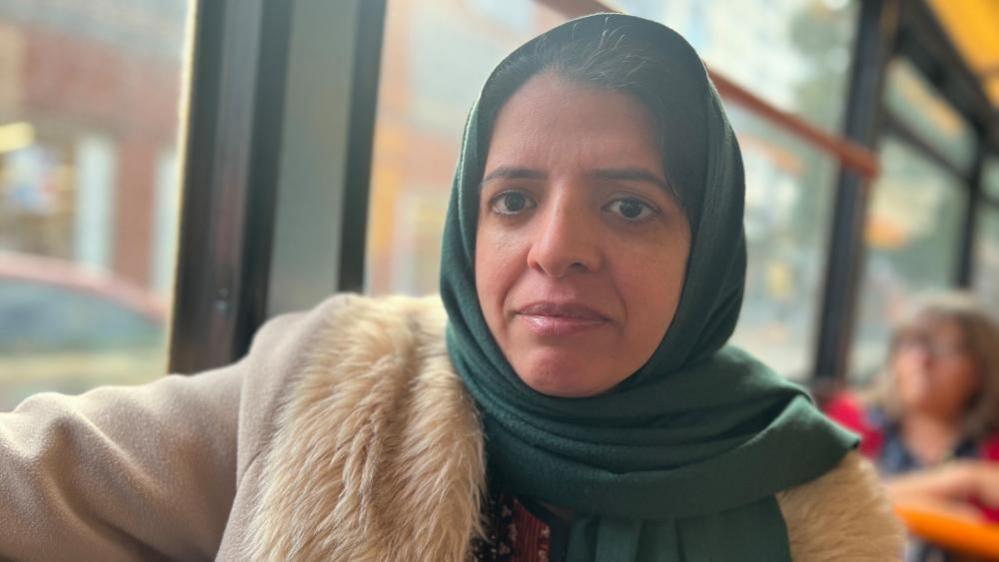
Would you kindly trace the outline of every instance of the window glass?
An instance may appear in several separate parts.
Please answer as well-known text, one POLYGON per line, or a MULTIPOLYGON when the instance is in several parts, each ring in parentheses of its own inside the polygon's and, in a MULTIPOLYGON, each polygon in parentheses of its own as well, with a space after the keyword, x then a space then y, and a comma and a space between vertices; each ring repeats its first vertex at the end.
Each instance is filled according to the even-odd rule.
POLYGON ((610 3, 626 12, 659 21, 679 32, 692 44, 708 65, 777 107, 797 114, 814 124, 835 131, 839 129, 846 96, 852 45, 859 2, 846 0, 619 0, 610 3))
POLYGON ((983 190, 990 202, 983 204, 979 207, 976 237, 973 287, 986 306, 995 313, 999 313, 999 157, 993 156, 987 158, 983 164, 983 190))
POLYGON ((867 251, 850 362, 851 377, 864 381, 882 365, 893 325, 907 313, 915 296, 952 286, 956 267, 963 215, 967 202, 967 192, 955 177, 926 159, 916 150, 893 137, 888 137, 882 144, 881 154, 882 174, 874 185, 865 231, 867 251))
POLYGON ((934 148, 961 170, 969 171, 975 157, 976 143, 972 129, 968 124, 939 94, 914 66, 908 60, 899 58, 890 63, 887 72, 885 95, 885 103, 895 117, 903 121, 922 140, 934 148))
POLYGON ((745 224, 748 255, 747 281, 742 313, 732 342, 749 350, 779 372, 793 378, 804 378, 810 371, 814 348, 829 229, 830 212, 837 162, 752 114, 731 105, 727 110, 742 149, 746 175, 746 201, 745 224))
POLYGON ((999 207, 990 205, 979 208, 976 241, 973 288, 975 292, 986 307, 994 313, 999 313, 999 207))
POLYGON ((995 201, 999 202, 999 156, 987 157, 983 164, 983 168, 982 172, 983 176, 983 190, 987 197, 995 201))
POLYGON ((0 236, 0 411, 9 409, 30 393, 42 390, 78 392, 100 384, 142 382, 164 373, 166 352, 166 314, 171 296, 179 195, 176 143, 184 32, 188 9, 187 0, 101 0, 93 2, 0 2, 0 236))
POLYGON ((366 291, 377 294, 394 293, 423 294, 437 292, 441 233, 466 114, 492 67, 518 45, 537 34, 565 20, 532 0, 489 2, 481 0, 398 0, 388 3, 375 136, 366 263, 366 291))

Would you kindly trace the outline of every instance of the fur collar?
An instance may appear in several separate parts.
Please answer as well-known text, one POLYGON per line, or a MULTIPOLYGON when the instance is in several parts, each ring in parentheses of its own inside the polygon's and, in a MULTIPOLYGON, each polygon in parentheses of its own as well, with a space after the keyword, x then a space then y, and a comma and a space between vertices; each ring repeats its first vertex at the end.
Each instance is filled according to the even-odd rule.
POLYGON ((350 330, 331 324, 321 346, 295 381, 278 413, 278 430, 266 454, 262 488, 250 524, 248 560, 345 560, 356 561, 425 560, 460 562, 465 559, 471 536, 477 533, 485 470, 482 435, 474 406, 451 367, 442 335, 446 319, 438 299, 392 299, 381 300, 357 299, 339 321, 349 322, 350 330))
MULTIPOLYGON (((438 298, 415 299, 399 297, 372 299, 355 297, 328 321, 302 371, 294 375, 278 409, 275 435, 264 450, 260 490, 251 512, 245 559, 258 560, 417 561, 464 562, 472 538, 480 533, 480 501, 485 488, 483 437, 474 405, 450 365, 443 336, 446 318, 438 298)), ((798 561, 819 562, 838 560, 899 560, 902 535, 887 506, 872 468, 853 452, 838 467, 816 480, 777 495, 786 522, 793 558, 798 561)))

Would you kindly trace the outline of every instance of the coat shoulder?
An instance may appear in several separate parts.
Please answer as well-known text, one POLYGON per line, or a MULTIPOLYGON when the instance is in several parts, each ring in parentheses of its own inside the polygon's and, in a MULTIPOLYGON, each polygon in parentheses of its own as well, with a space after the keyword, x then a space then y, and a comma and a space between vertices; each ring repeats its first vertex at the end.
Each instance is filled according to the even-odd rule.
POLYGON ((848 560, 860 562, 871 561, 901 560, 904 548, 904 530, 893 514, 873 466, 858 453, 853 450, 834 468, 817 479, 781 492, 777 496, 781 511, 785 519, 793 559, 798 562, 818 562, 848 560))

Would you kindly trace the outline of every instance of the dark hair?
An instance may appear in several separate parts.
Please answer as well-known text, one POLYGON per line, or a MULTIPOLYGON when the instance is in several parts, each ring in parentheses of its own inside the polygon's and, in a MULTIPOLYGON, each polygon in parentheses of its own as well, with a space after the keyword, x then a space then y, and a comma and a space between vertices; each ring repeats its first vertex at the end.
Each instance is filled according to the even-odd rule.
MULTIPOLYGON (((691 88, 703 88, 706 78, 699 84, 690 84, 690 69, 677 67, 690 57, 669 57, 662 46, 654 44, 626 26, 604 27, 597 33, 568 31, 569 37, 543 36, 533 46, 510 58, 498 67, 487 84, 482 97, 480 123, 484 125, 483 148, 487 148, 493 125, 505 102, 532 77, 546 71, 551 71, 572 82, 630 94, 647 109, 652 121, 653 132, 663 154, 667 182, 676 198, 692 220, 687 204, 692 199, 684 194, 703 185, 706 143, 704 119, 705 106, 689 108, 691 88)), ((694 69, 696 75, 704 76, 703 66, 694 69)), ((705 96, 695 94, 692 98, 703 100, 705 96)))

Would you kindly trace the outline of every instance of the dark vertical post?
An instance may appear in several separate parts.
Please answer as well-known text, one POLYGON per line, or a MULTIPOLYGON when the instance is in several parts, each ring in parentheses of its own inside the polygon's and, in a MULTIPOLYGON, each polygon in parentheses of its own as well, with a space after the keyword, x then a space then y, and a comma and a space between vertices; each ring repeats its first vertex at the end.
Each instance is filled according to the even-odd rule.
POLYGON ((185 150, 179 250, 170 346, 170 371, 191 373, 231 362, 244 353, 253 332, 264 317, 281 139, 281 126, 292 2, 259 0, 208 0, 197 2, 187 104, 185 150))
POLYGON ((357 32, 355 36, 355 57, 351 89, 347 160, 345 172, 342 220, 341 252, 340 257, 338 291, 363 291, 364 278, 368 207, 381 55, 385 21, 386 0, 366 0, 360 3, 357 32))
MULTIPOLYGON (((869 196, 869 185, 857 173, 841 167, 837 187, 819 325, 817 350, 813 376, 818 378, 843 376, 846 372, 859 284, 864 254, 864 229, 869 196)), ((882 93, 886 65, 893 53, 901 3, 897 0, 864 0, 860 5, 859 21, 854 44, 843 133, 846 138, 874 150, 877 144, 882 93)))
POLYGON ((973 281, 978 218, 978 212, 983 200, 984 164, 985 160, 987 135, 976 125, 977 139, 977 151, 968 178, 968 198, 965 210, 964 228, 959 242, 958 261, 956 268, 954 281, 957 286, 963 288, 970 288, 973 281))

